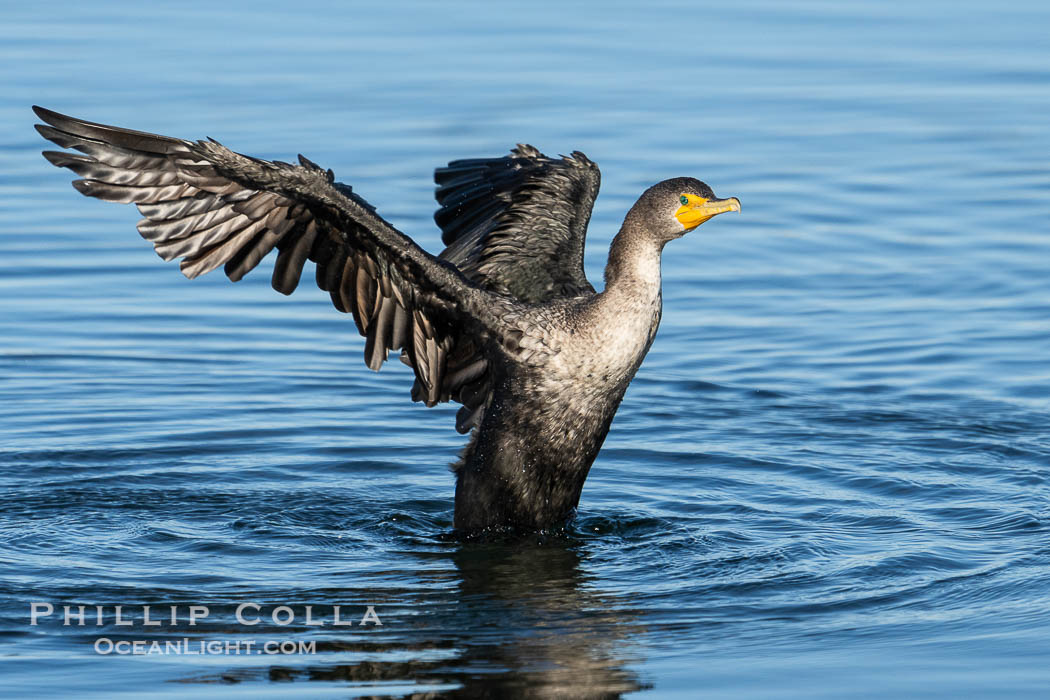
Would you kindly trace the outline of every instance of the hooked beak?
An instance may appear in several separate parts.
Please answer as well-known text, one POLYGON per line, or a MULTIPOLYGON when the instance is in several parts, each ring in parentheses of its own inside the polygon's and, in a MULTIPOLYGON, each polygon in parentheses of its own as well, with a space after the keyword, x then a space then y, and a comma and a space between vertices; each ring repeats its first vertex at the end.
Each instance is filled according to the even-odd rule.
POLYGON ((686 231, 692 230, 709 219, 719 214, 731 211, 739 212, 741 208, 740 201, 734 197, 724 199, 705 199, 699 198, 694 202, 679 207, 675 214, 676 219, 681 223, 686 231))

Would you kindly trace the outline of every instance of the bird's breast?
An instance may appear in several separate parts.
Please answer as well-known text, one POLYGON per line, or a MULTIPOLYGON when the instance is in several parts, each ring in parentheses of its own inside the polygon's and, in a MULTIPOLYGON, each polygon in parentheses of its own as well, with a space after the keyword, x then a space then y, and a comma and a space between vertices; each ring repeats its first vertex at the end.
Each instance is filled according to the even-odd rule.
POLYGON ((627 303, 597 303, 579 316, 578 322, 563 339, 560 352, 552 358, 556 374, 570 378, 582 390, 591 387, 598 391, 606 391, 611 387, 629 382, 648 349, 660 318, 660 298, 649 300, 633 300, 627 303))

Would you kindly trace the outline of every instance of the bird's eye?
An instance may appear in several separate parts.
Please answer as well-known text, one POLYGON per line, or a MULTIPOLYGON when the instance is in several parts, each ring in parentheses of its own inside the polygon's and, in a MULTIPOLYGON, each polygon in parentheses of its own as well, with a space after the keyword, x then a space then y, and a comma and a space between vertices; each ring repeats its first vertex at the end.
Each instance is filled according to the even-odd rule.
POLYGON ((680 197, 680 201, 682 205, 688 205, 689 201, 688 197, 685 195, 681 195, 680 197))

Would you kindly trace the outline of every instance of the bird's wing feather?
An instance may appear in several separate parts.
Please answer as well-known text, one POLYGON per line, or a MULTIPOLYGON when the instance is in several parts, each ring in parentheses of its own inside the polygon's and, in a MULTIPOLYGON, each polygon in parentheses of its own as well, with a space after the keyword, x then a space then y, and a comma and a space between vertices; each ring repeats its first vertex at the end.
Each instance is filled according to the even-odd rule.
POLYGON ((600 184, 599 168, 580 152, 557 159, 548 158, 530 145, 520 145, 502 158, 459 160, 435 171, 436 197, 440 207, 434 216, 447 246, 441 257, 454 263, 468 277, 487 288, 507 294, 527 303, 537 303, 594 292, 584 273, 583 258, 586 229, 600 184))
POLYGON ((489 395, 476 396, 479 383, 487 387, 488 359, 482 349, 499 326, 497 301, 469 281, 449 263, 430 255, 376 214, 370 205, 319 167, 301 156, 299 165, 267 161, 237 154, 211 140, 194 142, 91 123, 34 106, 34 111, 48 125, 36 125, 41 135, 60 146, 80 153, 48 151, 43 155, 56 166, 65 167, 85 178, 72 183, 83 194, 111 201, 136 204, 143 216, 137 228, 165 260, 181 259, 181 270, 190 279, 223 265, 228 278, 237 282, 274 248, 278 251, 272 278, 273 288, 288 295, 297 287, 306 259, 315 261, 317 286, 329 293, 337 310, 351 313, 366 342, 365 361, 377 371, 392 350, 402 349, 402 359, 415 370, 416 382, 412 397, 429 405, 452 399, 463 402, 470 424, 456 423, 464 433, 477 419, 489 395))
MULTIPOLYGON (((440 207, 434 216, 447 246, 440 257, 454 264, 465 276, 484 287, 531 305, 594 292, 583 269, 583 252, 587 226, 600 183, 600 173, 596 165, 579 152, 559 159, 549 158, 530 145, 519 145, 506 157, 454 161, 435 171, 436 197, 440 207)), ((491 374, 479 372, 457 392, 464 405, 457 415, 457 429, 462 432, 479 423, 493 390, 491 374)), ((482 346, 466 341, 456 346, 455 360, 466 374, 485 364, 482 346)), ((461 381, 461 374, 449 374, 450 379, 461 381)), ((423 390, 418 380, 413 392, 423 390)))

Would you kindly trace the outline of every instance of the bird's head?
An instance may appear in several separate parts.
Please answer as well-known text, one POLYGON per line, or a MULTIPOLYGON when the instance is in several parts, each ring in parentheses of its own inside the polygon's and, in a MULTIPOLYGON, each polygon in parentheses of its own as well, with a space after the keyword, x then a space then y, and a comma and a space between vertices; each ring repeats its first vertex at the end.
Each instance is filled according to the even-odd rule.
POLYGON ((649 228, 666 242, 685 234, 716 215, 730 211, 740 211, 740 201, 734 197, 723 199, 716 197, 708 185, 694 178, 680 177, 660 182, 646 190, 633 208, 647 223, 649 228))

